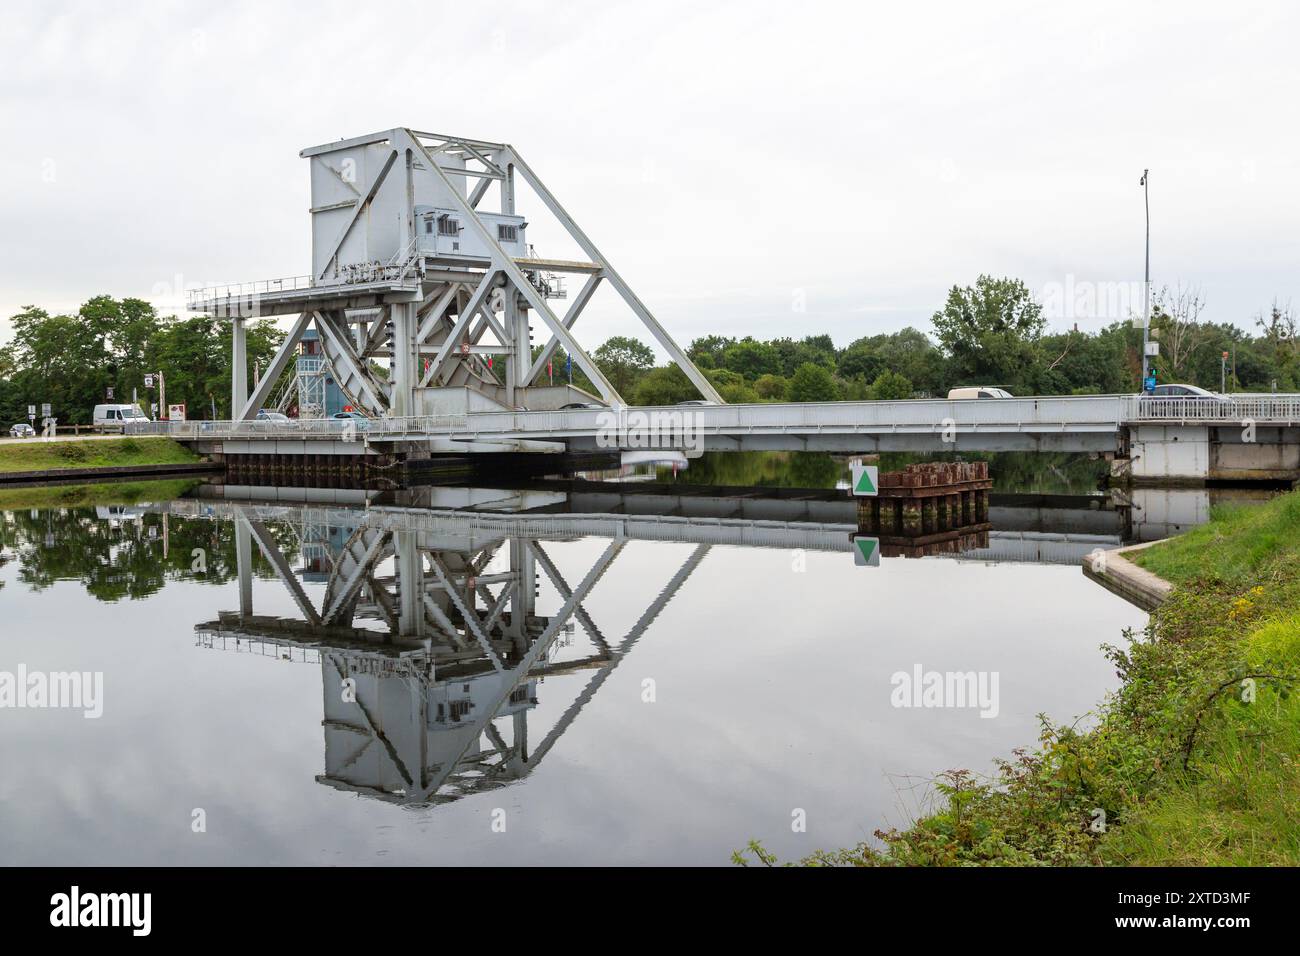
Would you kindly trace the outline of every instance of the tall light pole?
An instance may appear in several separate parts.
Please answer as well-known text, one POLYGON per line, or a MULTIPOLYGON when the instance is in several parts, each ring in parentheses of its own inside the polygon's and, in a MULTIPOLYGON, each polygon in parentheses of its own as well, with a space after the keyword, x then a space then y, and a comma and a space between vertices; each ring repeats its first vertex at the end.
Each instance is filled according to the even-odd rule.
POLYGON ((1141 389, 1145 392, 1148 375, 1148 348, 1150 324, 1150 233, 1148 180, 1149 176, 1149 169, 1145 169, 1139 183, 1144 188, 1144 202, 1146 218, 1145 266, 1144 283, 1144 310, 1142 364, 1142 376, 1141 389))

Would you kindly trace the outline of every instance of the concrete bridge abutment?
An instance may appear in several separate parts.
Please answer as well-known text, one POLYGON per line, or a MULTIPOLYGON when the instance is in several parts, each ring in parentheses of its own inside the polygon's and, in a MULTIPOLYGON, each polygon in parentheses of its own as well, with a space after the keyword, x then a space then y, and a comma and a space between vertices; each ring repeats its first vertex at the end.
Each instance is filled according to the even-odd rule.
POLYGON ((1201 485, 1211 482, 1293 482, 1300 479, 1300 426, 1257 425, 1247 421, 1240 424, 1143 423, 1126 426, 1121 433, 1121 449, 1113 464, 1112 478, 1124 484, 1201 485))

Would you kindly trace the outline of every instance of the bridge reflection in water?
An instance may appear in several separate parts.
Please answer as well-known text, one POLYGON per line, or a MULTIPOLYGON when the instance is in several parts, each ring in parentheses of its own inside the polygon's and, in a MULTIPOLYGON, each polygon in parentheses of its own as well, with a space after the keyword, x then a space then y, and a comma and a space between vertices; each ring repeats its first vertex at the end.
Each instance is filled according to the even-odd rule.
POLYGON ((631 540, 617 535, 572 585, 544 546, 547 540, 572 540, 573 536, 506 523, 493 527, 430 512, 300 508, 255 503, 179 501, 164 506, 167 510, 235 521, 241 607, 195 627, 199 645, 312 663, 321 667, 325 766, 318 783, 405 805, 436 804, 505 785, 530 774, 710 551, 700 543, 650 600, 629 632, 608 638, 582 605, 631 540), (585 685, 541 740, 530 744, 527 715, 538 703, 538 683, 547 676, 589 672, 585 685), (258 615, 253 605, 253 546, 257 547, 299 609, 299 618, 258 615), (268 526, 277 521, 293 527, 304 562, 303 578, 324 578, 323 600, 314 603, 268 526), (563 601, 553 616, 536 613, 539 575, 545 575, 563 601), (591 652, 576 656, 567 652, 578 623, 591 643, 591 652))
MULTIPOLYGON (((527 489, 436 487, 390 492, 204 485, 198 496, 151 506, 174 515, 235 522, 240 606, 194 628, 199 645, 315 664, 321 668, 324 747, 323 785, 397 803, 430 806, 513 783, 533 771, 716 545, 849 552, 860 507, 842 491, 743 489, 559 480, 528 483, 527 489), (646 604, 626 634, 606 635, 584 605, 631 540, 681 541, 695 546, 666 580, 645 585, 646 604), (530 742, 528 722, 546 676, 583 673, 588 677, 539 742, 530 742), (257 614, 254 606, 254 547, 298 608, 294 617, 257 614), (553 557, 550 544, 581 538, 608 540, 593 562, 566 575, 553 557), (555 614, 538 614, 536 603, 543 576, 561 602, 555 614), (288 528, 302 567, 294 568, 281 545, 288 528), (578 654, 575 638, 579 625, 590 647, 578 654)), ((964 539, 979 546, 946 556, 968 560, 1076 564, 1094 549, 1169 531, 1179 518, 1189 526, 1209 515, 1206 491, 1152 490, 1130 497, 993 495, 987 510, 992 530, 964 539), (1135 520, 1135 515, 1157 515, 1158 521, 1135 520)))

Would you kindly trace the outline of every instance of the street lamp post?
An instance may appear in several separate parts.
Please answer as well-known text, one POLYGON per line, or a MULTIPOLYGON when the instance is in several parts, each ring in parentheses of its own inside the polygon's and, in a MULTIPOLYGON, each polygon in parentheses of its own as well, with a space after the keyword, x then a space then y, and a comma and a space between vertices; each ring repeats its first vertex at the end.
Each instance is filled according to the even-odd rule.
POLYGON ((1142 354, 1142 379, 1141 388, 1145 391, 1148 378, 1148 348, 1150 324, 1150 230, 1148 180, 1149 176, 1149 169, 1145 169, 1139 183, 1144 188, 1144 201, 1146 220, 1144 295, 1143 345, 1142 354))

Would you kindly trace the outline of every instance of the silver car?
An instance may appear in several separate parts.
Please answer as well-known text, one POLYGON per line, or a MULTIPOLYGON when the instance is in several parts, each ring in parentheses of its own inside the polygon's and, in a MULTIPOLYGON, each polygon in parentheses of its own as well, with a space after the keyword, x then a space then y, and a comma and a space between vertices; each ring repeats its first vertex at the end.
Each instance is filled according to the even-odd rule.
POLYGON ((35 436, 36 432, 32 425, 25 423, 16 423, 10 428, 9 433, 12 438, 26 438, 35 436))

